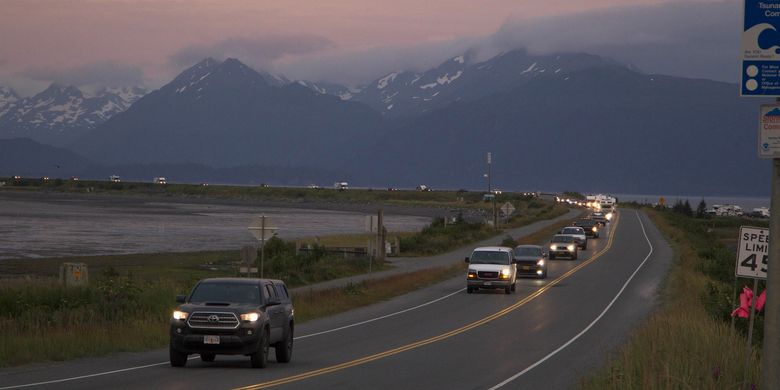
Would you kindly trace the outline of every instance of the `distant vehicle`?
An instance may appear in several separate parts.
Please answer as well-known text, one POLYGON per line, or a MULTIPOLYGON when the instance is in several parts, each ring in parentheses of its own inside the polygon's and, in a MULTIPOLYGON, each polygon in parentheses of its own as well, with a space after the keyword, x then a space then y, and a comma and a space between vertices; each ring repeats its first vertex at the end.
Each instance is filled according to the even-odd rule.
POLYGON ((706 213, 717 216, 743 216, 743 211, 741 207, 737 205, 732 205, 726 204, 728 205, 713 205, 711 209, 707 210, 706 213))
POLYGON ((586 236, 597 238, 600 236, 599 229, 600 224, 594 220, 588 219, 581 219, 574 222, 573 226, 581 227, 585 232, 586 236))
POLYGON ((577 244, 581 249, 586 250, 587 248, 587 236, 583 228, 574 226, 566 227, 561 229, 560 234, 570 235, 574 237, 577 244))
POLYGON ((13 180, 21 180, 22 178, 22 177, 18 175, 14 175, 16 176, 13 176, 13 180))
POLYGON ((43 181, 48 181, 51 179, 47 176, 45 176, 40 179, 43 181))
POLYGON ((117 183, 121 182, 120 176, 116 175, 110 175, 109 178, 110 182, 117 183))
POLYGON ((205 182, 199 184, 203 187, 205 187, 209 186, 209 184, 205 182))
POLYGON ((432 190, 426 185, 422 184, 420 185, 418 185, 416 189, 419 191, 428 192, 432 190))
POLYGON ((320 189, 321 187, 319 185, 315 184, 309 184, 307 187, 307 188, 312 189, 320 189))
POLYGON ((334 185, 334 189, 338 190, 339 191, 345 191, 349 189, 349 185, 348 182, 335 182, 334 185))
POLYGON ((187 364, 189 354, 200 354, 201 361, 212 362, 217 354, 246 355, 250 357, 252 367, 265 368, 268 362, 269 347, 274 347, 277 362, 286 363, 291 361, 294 336, 294 310, 287 287, 281 280, 238 278, 216 278, 200 280, 188 296, 180 295, 175 298, 180 304, 173 313, 170 325, 170 336, 169 353, 171 366, 181 367, 187 364))
POLYGON ((545 254, 544 250, 541 246, 531 245, 521 245, 514 248, 513 254, 517 270, 517 275, 535 276, 541 278, 547 278, 547 266, 545 260, 545 254))
POLYGON ((79 177, 75 176, 73 176, 69 179, 72 181, 78 181, 80 180, 79 177))
POLYGON ((163 185, 167 184, 167 181, 165 177, 155 177, 153 180, 154 184, 158 184, 163 185))
POLYGON ((493 189, 491 192, 496 195, 499 195, 503 193, 503 191, 499 189, 493 189))
POLYGON ((603 226, 604 224, 605 226, 608 221, 604 213, 600 212, 592 212, 588 218, 593 220, 601 224, 603 226))
POLYGON ((757 217, 762 218, 770 218, 770 209, 766 207, 762 207, 758 208, 754 208, 752 214, 757 217))
POLYGON ((387 191, 392 192, 399 191, 399 189, 394 187, 389 187, 388 186, 387 191))
POLYGON ((561 256, 570 258, 575 261, 578 257, 578 247, 574 237, 570 235, 555 234, 550 243, 550 249, 548 253, 549 259, 554 259, 561 256))
POLYGON ((471 293, 476 290, 481 289, 503 289, 506 294, 512 293, 516 288, 516 267, 512 248, 506 247, 478 247, 472 253, 470 257, 466 257, 465 260, 469 265, 467 275, 467 293, 471 293))

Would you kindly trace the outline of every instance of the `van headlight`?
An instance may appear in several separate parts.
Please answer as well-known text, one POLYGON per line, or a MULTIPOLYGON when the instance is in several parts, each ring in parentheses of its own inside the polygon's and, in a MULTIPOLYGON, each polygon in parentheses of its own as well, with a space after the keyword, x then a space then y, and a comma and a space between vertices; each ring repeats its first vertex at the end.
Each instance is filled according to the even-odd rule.
POLYGON ((184 320, 188 317, 188 313, 183 311, 176 310, 175 312, 174 310, 172 317, 176 320, 184 320))
POLYGON ((243 314, 242 313, 240 317, 242 321, 255 322, 259 319, 259 314, 255 312, 251 312, 253 313, 247 313, 243 314))
POLYGON ((477 278, 477 272, 474 270, 468 270, 467 278, 469 279, 473 279, 477 278))
POLYGON ((506 279, 510 277, 511 273, 511 271, 509 268, 505 268, 501 270, 500 274, 502 279, 506 279))

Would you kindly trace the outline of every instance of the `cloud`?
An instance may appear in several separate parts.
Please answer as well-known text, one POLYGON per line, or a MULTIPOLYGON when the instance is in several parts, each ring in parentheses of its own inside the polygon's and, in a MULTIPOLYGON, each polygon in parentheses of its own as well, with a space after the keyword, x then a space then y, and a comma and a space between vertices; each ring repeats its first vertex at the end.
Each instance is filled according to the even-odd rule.
POLYGON ((109 86, 134 86, 143 85, 143 71, 139 67, 108 62, 101 62, 99 63, 93 63, 67 69, 33 68, 20 72, 19 75, 34 81, 56 82, 62 84, 80 86, 96 85, 109 86))
POLYGON ((613 58, 621 62, 634 65, 647 72, 694 78, 706 78, 731 82, 737 82, 738 72, 741 16, 734 1, 718 1, 675 2, 653 5, 624 6, 552 17, 508 20, 495 33, 479 37, 462 37, 446 41, 400 47, 378 47, 359 50, 334 50, 309 56, 302 56, 278 63, 276 69, 291 78, 338 82, 354 85, 365 83, 392 71, 405 70, 421 70, 437 65, 451 57, 474 48, 477 60, 485 60, 503 51, 524 48, 533 54, 546 54, 556 52, 585 52, 613 58))
POLYGON ((212 57, 216 59, 224 59, 228 57, 238 58, 243 62, 259 68, 269 68, 276 61, 289 56, 294 56, 317 52, 335 47, 334 43, 324 37, 303 34, 303 35, 268 36, 253 38, 234 37, 225 39, 210 45, 197 45, 186 47, 178 51, 170 57, 171 63, 179 68, 190 66, 207 57, 212 57))
POLYGON ((625 63, 631 63, 648 72, 690 77, 706 78, 734 82, 738 76, 741 16, 734 1, 678 2, 647 6, 626 6, 575 14, 531 20, 510 20, 480 45, 484 57, 515 48, 523 47, 536 54, 545 54, 555 52, 585 52, 611 57, 625 63))

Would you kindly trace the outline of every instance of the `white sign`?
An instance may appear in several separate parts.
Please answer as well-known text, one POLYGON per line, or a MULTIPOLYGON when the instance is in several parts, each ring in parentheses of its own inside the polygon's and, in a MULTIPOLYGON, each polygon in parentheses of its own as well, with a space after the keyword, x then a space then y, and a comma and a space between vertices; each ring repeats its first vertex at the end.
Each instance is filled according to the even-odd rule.
POLYGON ((252 223, 252 225, 247 228, 254 237, 258 240, 263 242, 271 237, 278 228, 271 226, 271 219, 263 215, 256 218, 252 223))
POLYGON ((760 110, 759 126, 758 145, 758 154, 759 158, 780 158, 780 104, 769 104, 767 105, 761 105, 760 110))
POLYGON ((500 209, 501 209, 502 213, 507 216, 511 215, 516 209, 515 208, 510 202, 506 202, 506 203, 502 205, 500 209))
POLYGON ((739 246, 736 265, 736 276, 741 277, 759 279, 766 279, 767 275, 769 244, 769 229, 754 227, 741 226, 740 231, 739 246))

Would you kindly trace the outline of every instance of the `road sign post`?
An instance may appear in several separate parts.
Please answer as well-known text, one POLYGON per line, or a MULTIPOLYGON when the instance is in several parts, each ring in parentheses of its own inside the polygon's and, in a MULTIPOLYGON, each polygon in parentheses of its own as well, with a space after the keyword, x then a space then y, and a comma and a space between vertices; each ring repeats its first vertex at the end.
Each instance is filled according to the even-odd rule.
POLYGON ((753 329, 755 320, 755 309, 758 292, 758 280, 767 278, 768 263, 769 259, 770 233, 766 228, 743 226, 740 228, 735 275, 738 277, 750 278, 754 279, 753 286, 753 297, 751 298, 748 331, 746 354, 744 368, 743 387, 747 385, 752 346, 753 329))
MULTIPOLYGON (((762 389, 776 389, 780 388, 780 347, 780 299, 780 272, 776 266, 771 272, 767 264, 766 299, 764 309, 764 336, 762 354, 762 389)), ((775 214, 780 212, 780 158, 775 158, 773 162, 772 181, 772 195, 770 209, 775 214)), ((776 264, 780 261, 780 239, 769 242, 769 262, 776 264)), ((780 218, 776 214, 770 218, 770 236, 780 237, 780 218)))
POLYGON ((248 229, 256 239, 260 241, 261 251, 260 273, 260 277, 264 278, 264 264, 265 252, 264 245, 267 237, 269 237, 279 228, 270 226, 270 218, 267 218, 264 214, 255 219, 253 225, 249 226, 248 229))

